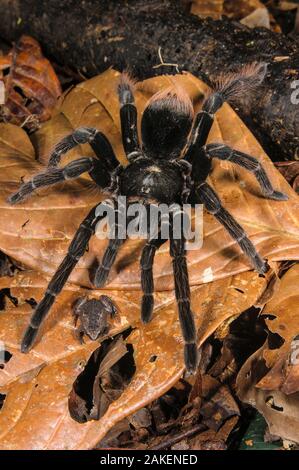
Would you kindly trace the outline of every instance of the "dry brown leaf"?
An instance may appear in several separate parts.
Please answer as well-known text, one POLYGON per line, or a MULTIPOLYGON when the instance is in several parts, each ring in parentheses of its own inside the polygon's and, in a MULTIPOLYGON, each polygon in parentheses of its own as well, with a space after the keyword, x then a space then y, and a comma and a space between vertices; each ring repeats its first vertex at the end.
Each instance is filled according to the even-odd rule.
POLYGON ((202 393, 204 401, 203 405, 200 408, 200 413, 203 418, 203 424, 207 424, 207 427, 215 431, 218 431, 225 421, 233 416, 240 415, 240 411, 238 406, 230 391, 229 387, 220 383, 217 379, 207 374, 202 376, 202 393))
POLYGON ((298 9, 298 3, 294 1, 288 1, 280 0, 278 3, 277 8, 282 11, 286 11, 295 10, 297 7, 298 9))
POLYGON ((270 16, 268 10, 264 7, 260 7, 255 10, 251 13, 242 19, 240 22, 241 23, 250 28, 263 27, 270 29, 270 16))
POLYGON ((2 115, 5 121, 20 125, 24 125, 31 130, 37 127, 39 122, 43 122, 49 119, 61 93, 61 89, 59 81, 49 61, 43 56, 38 42, 29 36, 23 35, 20 39, 14 46, 8 55, 0 57, 0 69, 5 71, 9 69, 3 80, 5 87, 5 93, 6 97, 5 102, 2 108, 2 115))
POLYGON ((282 279, 279 287, 272 299, 266 305, 262 314, 270 315, 270 319, 266 319, 267 326, 272 333, 280 336, 284 342, 281 346, 274 349, 269 347, 264 350, 263 355, 267 366, 270 370, 259 382, 257 386, 263 389, 274 390, 279 390, 288 395, 299 392, 299 324, 298 320, 299 316, 299 295, 298 291, 299 279, 299 264, 296 264, 286 272, 282 279))
POLYGON ((276 162, 275 165, 278 169, 283 175, 296 192, 299 193, 299 162, 297 161, 289 161, 287 162, 276 162))
POLYGON ((232 19, 242 21, 240 22, 250 27, 254 27, 263 26, 271 29, 277 32, 281 32, 280 28, 262 1, 258 0, 192 0, 191 12, 200 17, 210 17, 216 20, 221 18, 224 15, 232 19))
MULTIPOLYGON (((14 278, 1 278, 0 288, 9 287, 12 295, 20 301, 17 307, 8 302, 6 309, 0 313, 0 335, 12 357, 0 372, 0 394, 7 394, 0 416, 0 449, 80 449, 93 448, 115 424, 160 396, 177 382, 184 369, 180 326, 172 293, 166 292, 156 295, 157 306, 152 322, 146 326, 140 324, 140 292, 107 291, 118 307, 120 317, 112 321, 110 334, 115 334, 130 325, 135 328, 126 341, 133 345, 136 371, 127 389, 109 408, 100 421, 91 421, 80 425, 69 416, 68 405, 68 396, 76 379, 93 351, 98 347, 98 343, 87 340, 85 345, 80 345, 73 335, 74 324, 70 312, 73 301, 87 291, 69 284, 58 299, 44 329, 44 335, 28 355, 19 353, 20 340, 32 310, 24 300, 32 298, 39 300, 47 282, 37 273, 21 273, 14 278), (157 356, 155 361, 150 360, 153 356, 157 356)), ((267 281, 253 272, 248 272, 192 288, 192 303, 201 344, 228 318, 236 316, 252 305, 265 287, 267 281)), ((90 292, 96 297, 106 291, 95 291, 90 292)))
MULTIPOLYGON (((68 283, 51 310, 51 314, 46 320, 41 337, 30 354, 22 354, 19 349, 22 335, 33 309, 27 300, 33 299, 37 301, 41 300, 47 284, 47 279, 37 272, 24 271, 13 277, 0 277, 0 289, 9 288, 12 296, 18 299, 18 305, 14 306, 11 302, 7 301, 5 311, 0 312, 0 338, 13 356, 0 373, 0 386, 8 390, 14 385, 15 381, 33 373, 51 362, 55 362, 68 355, 86 348, 86 344, 90 346, 92 351, 98 347, 98 342, 91 342, 86 336, 85 344, 81 345, 76 337, 74 317, 71 313, 74 302, 82 295, 97 298, 105 292, 112 297, 120 312, 116 319, 110 322, 111 327, 109 334, 114 335, 134 324, 140 312, 140 295, 138 291, 127 292, 95 290, 90 291, 68 283)), ((158 307, 165 301, 166 295, 160 292, 156 299, 158 307)), ((167 294, 167 298, 171 301, 171 295, 167 294)))
POLYGON ((256 408, 265 418, 269 427, 270 434, 288 440, 299 443, 299 392, 288 395, 278 390, 268 390, 262 389, 256 385, 269 370, 266 366, 263 356, 264 349, 267 349, 267 344, 250 356, 242 367, 237 378, 237 393, 240 400, 247 403, 256 408))
MULTIPOLYGON (((18 186, 22 177, 28 177, 36 168, 33 148, 25 132, 10 125, 1 124, 0 129, 1 170, 0 177, 0 204, 2 216, 0 222, 0 249, 16 260, 33 269, 39 270, 48 275, 52 274, 64 255, 78 225, 92 206, 102 197, 91 181, 84 178, 40 191, 25 202, 16 206, 7 205, 6 199, 18 186)), ((289 195, 289 202, 280 202, 264 199, 255 178, 244 170, 227 162, 215 161, 210 181, 220 196, 225 206, 245 228, 261 255, 272 260, 299 259, 299 207, 298 198, 275 168, 252 135, 226 103, 217 114, 209 139, 214 142, 221 141, 257 157, 264 165, 275 187, 289 195)), ((119 74, 111 69, 101 75, 79 85, 66 95, 61 105, 60 111, 34 135, 34 144, 40 160, 46 161, 51 149, 61 138, 80 125, 96 126, 108 135, 121 161, 125 162, 120 137, 119 109, 115 90, 119 74)), ((211 215, 204 214, 204 247, 187 252, 191 286, 218 279, 250 269, 250 264, 237 245, 211 215)), ((125 290, 140 289, 139 262, 138 258, 143 241, 129 240, 123 247, 110 275, 108 288, 125 290)), ((172 77, 162 76, 145 81, 141 90, 137 91, 137 104, 140 117, 148 97, 156 91, 167 86, 174 80, 179 81, 193 99, 198 109, 207 86, 189 74, 172 77)), ((69 280, 80 285, 90 286, 88 269, 103 252, 106 242, 93 237, 88 250, 69 280)), ((167 290, 173 287, 171 259, 168 254, 168 243, 158 251, 155 261, 154 273, 157 290, 167 290)), ((90 147, 86 145, 71 151, 68 159, 91 154, 90 147)))
POLYGON ((210 17, 214 19, 220 19, 224 11, 224 1, 226 0, 204 0, 206 1, 198 0, 193 0, 192 2, 191 13, 198 16, 203 17, 210 17))
POLYGON ((203 432, 192 438, 188 440, 188 449, 193 450, 227 450, 226 442, 230 434, 236 425, 238 421, 238 416, 233 416, 227 419, 226 421, 218 431, 215 431, 211 429, 203 432))
POLYGON ((263 311, 263 315, 267 315, 266 323, 271 333, 264 346, 250 357, 239 372, 237 382, 239 398, 257 408, 264 416, 268 423, 271 434, 287 439, 299 442, 299 414, 298 410, 299 400, 299 298, 298 290, 299 278, 299 263, 288 270, 281 280, 279 287, 272 298, 266 305, 263 311))
MULTIPOLYGON (((155 267, 156 289, 156 308, 153 321, 145 327, 140 324, 140 287, 138 254, 141 243, 128 241, 121 253, 106 290, 88 292, 96 297, 106 292, 118 306, 120 317, 112 322, 110 334, 115 334, 130 326, 135 328, 126 341, 133 345, 136 372, 127 389, 111 406, 99 422, 77 423, 70 418, 67 405, 68 395, 85 362, 98 345, 87 340, 85 345, 80 345, 73 337, 73 326, 70 311, 72 302, 88 291, 73 284, 68 284, 54 306, 43 328, 43 335, 28 356, 19 353, 20 340, 31 311, 26 299, 40 300, 46 285, 46 278, 36 273, 24 272, 13 278, 2 278, 0 288, 11 288, 11 294, 20 300, 16 308, 7 302, 6 310, 0 314, 0 336, 13 356, 0 372, 0 393, 7 394, 0 416, 1 448, 93 448, 113 425, 160 396, 177 382, 183 371, 182 339, 172 289, 172 270, 167 248, 159 250, 155 267), (154 362, 150 361, 153 355, 158 357, 154 362)), ((40 165, 34 159, 34 149, 28 137, 19 127, 1 124, 0 128, 2 217, 0 221, 0 248, 23 264, 51 275, 64 254, 76 228, 87 212, 102 197, 89 180, 83 179, 41 192, 21 205, 12 208, 4 200, 15 190, 23 176, 30 174, 40 165)), ((280 203, 263 199, 258 186, 252 176, 225 162, 216 162, 211 181, 227 206, 244 226, 262 254, 272 259, 285 259, 298 257, 299 232, 298 221, 298 203, 295 195, 231 108, 226 104, 218 114, 210 136, 213 141, 224 140, 226 143, 258 156, 264 164, 275 186, 290 196, 290 202, 280 203)), ((225 322, 234 318, 255 303, 265 288, 267 281, 253 272, 247 272, 249 265, 235 244, 213 218, 205 214, 205 236, 203 249, 189 252, 189 262, 192 287, 192 303, 198 329, 200 344, 225 322)), ((103 74, 80 85, 67 94, 62 102, 60 111, 34 136, 34 144, 40 159, 45 162, 51 148, 74 127, 89 125, 98 127, 109 136, 120 160, 124 162, 119 131, 119 112, 115 90, 118 77, 117 71, 109 70, 103 74)), ((169 85, 169 81, 179 80, 199 107, 205 84, 187 74, 176 78, 162 77, 147 80, 137 94, 137 104, 141 113, 148 97, 157 90, 169 85)), ((87 267, 103 252, 104 243, 95 237, 71 280, 78 284, 89 286, 87 267)), ((87 146, 71 151, 69 158, 90 154, 92 150, 87 146)))

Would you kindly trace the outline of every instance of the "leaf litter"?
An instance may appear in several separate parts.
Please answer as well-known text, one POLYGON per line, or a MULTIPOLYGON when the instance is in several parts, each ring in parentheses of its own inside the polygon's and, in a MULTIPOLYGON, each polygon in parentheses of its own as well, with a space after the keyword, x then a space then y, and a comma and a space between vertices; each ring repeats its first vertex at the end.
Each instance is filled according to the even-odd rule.
MULTIPOLYGON (((76 127, 84 125, 99 127, 108 136, 121 162, 126 162, 121 145, 117 98, 115 91, 119 74, 112 69, 79 85, 64 95, 52 118, 29 138, 23 129, 11 124, 0 124, 1 168, 1 195, 0 248, 14 263, 14 277, 5 272, 0 279, 0 287, 5 293, 0 319, 0 337, 11 357, 0 369, 1 412, 0 417, 0 449, 84 449, 110 447, 154 448, 227 449, 232 431, 237 434, 242 411, 235 397, 236 378, 242 365, 266 341, 265 332, 272 329, 258 314, 265 298, 271 297, 275 289, 268 290, 269 277, 261 277, 253 271, 234 243, 212 217, 205 213, 203 248, 188 253, 193 309, 198 331, 199 345, 203 345, 201 364, 196 377, 185 377, 184 371, 181 336, 174 298, 170 261, 167 246, 157 253, 154 273, 156 285, 156 306, 153 321, 145 327, 140 321, 140 286, 138 257, 142 245, 140 241, 129 241, 121 252, 106 288, 102 290, 90 290, 88 269, 103 250, 104 242, 94 237, 87 252, 54 306, 37 344, 27 356, 19 352, 20 339, 34 306, 41 298, 49 278, 62 258, 77 227, 91 206, 103 197, 88 178, 40 191, 27 201, 13 208, 6 203, 7 196, 26 178, 43 167, 51 150, 58 141, 76 127), (87 337, 82 345, 76 338, 74 320, 71 313, 76 300, 81 296, 97 299, 103 294, 111 297, 116 304, 119 315, 109 320, 109 334, 94 342, 87 337)), ((211 141, 221 141, 258 157, 264 165, 274 185, 289 195, 289 202, 279 203, 263 199, 253 178, 244 171, 225 162, 216 162, 211 181, 226 206, 243 225, 262 255, 269 259, 273 270, 277 272, 277 261, 298 259, 299 232, 298 215, 298 199, 242 122, 227 104, 218 114, 210 136, 211 141)), ((198 109, 207 86, 189 74, 172 77, 163 76, 147 80, 138 87, 137 102, 140 116, 150 95, 176 79, 185 87, 198 109)), ((88 144, 71 150, 65 161, 93 153, 88 144)))
POLYGON ((0 56, 0 62, 1 82, 4 86, 4 99, 1 104, 1 116, 4 121, 23 126, 32 131, 37 129, 41 122, 48 120, 51 116, 58 98, 62 92, 60 83, 52 66, 48 60, 43 56, 40 46, 37 41, 29 36, 23 35, 16 43, 8 54, 0 56))

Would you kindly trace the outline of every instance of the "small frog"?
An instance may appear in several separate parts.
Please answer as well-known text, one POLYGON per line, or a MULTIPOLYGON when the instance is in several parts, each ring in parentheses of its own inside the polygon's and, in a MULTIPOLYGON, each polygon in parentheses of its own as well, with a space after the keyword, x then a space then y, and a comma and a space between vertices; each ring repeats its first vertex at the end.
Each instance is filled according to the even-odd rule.
POLYGON ((107 295, 103 295, 96 299, 89 299, 86 297, 80 297, 76 302, 73 308, 73 313, 75 317, 75 326, 79 317, 80 324, 77 330, 77 335, 81 343, 84 342, 83 338, 84 334, 88 335, 90 339, 95 340, 99 337, 108 333, 109 329, 108 316, 114 319, 117 313, 117 308, 111 299, 107 295))

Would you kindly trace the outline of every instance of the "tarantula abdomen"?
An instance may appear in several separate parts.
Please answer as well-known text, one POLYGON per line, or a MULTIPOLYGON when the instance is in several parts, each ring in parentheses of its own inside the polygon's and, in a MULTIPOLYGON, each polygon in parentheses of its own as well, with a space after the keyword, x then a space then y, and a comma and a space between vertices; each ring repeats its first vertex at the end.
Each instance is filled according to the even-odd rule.
POLYGON ((177 86, 168 88, 157 93, 152 97, 144 111, 141 122, 141 131, 143 147, 145 155, 150 158, 168 160, 178 158, 186 143, 188 135, 191 130, 194 112, 192 103, 187 93, 182 88, 177 86))

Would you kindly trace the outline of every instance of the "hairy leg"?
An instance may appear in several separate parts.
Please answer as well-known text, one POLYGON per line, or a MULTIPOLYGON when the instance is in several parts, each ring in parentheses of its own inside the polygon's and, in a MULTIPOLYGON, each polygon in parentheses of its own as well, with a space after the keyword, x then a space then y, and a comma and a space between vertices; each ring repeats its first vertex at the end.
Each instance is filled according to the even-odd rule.
POLYGON ((118 92, 120 105, 120 114, 122 137, 123 146, 126 154, 129 161, 132 161, 140 155, 140 148, 137 129, 137 109, 135 105, 133 87, 133 83, 127 73, 122 73, 118 88, 118 92))
POLYGON ((96 156, 103 161, 105 168, 110 172, 116 169, 120 165, 117 159, 110 143, 103 133, 94 128, 85 127, 81 127, 61 140, 55 147, 49 158, 48 167, 56 167, 60 162, 62 156, 70 150, 78 145, 82 144, 89 143, 94 151, 96 156))
POLYGON ((173 229, 176 217, 182 217, 179 215, 183 213, 183 209, 177 209, 173 211, 171 219, 170 242, 170 254, 172 258, 174 279, 175 283, 175 293, 178 306, 179 317, 183 336, 185 342, 184 351, 185 364, 188 372, 193 373, 195 372, 198 364, 198 357, 196 341, 197 337, 194 319, 190 304, 191 302, 189 280, 185 248, 185 240, 182 229, 180 238, 174 238, 173 233, 173 229))
POLYGON ((43 298, 36 307, 30 320, 30 324, 27 329, 23 338, 21 346, 21 351, 26 352, 30 350, 37 335, 41 325, 47 315, 55 300, 56 296, 60 293, 72 271, 80 259, 84 254, 88 243, 95 230, 97 222, 106 216, 96 217, 96 206, 91 210, 78 229, 68 249, 68 253, 58 268, 50 282, 43 298))
POLYGON ((216 158, 222 160, 226 160, 236 164, 246 169, 252 173, 256 178, 258 182, 265 197, 270 199, 279 200, 287 200, 288 196, 281 192, 274 190, 268 176, 261 163, 255 158, 242 152, 233 149, 223 144, 212 143, 206 146, 205 150, 205 154, 210 158, 216 158))
POLYGON ((208 136, 214 121, 214 116, 218 109, 222 106, 225 101, 233 100, 234 96, 240 96, 240 94, 244 94, 260 85, 264 78, 267 68, 265 63, 253 63, 244 67, 235 73, 223 74, 216 84, 215 91, 205 99, 201 111, 196 115, 191 133, 190 134, 188 145, 184 158, 192 164, 198 157, 198 152, 202 146, 206 143, 208 136))
POLYGON ((29 181, 21 185, 18 191, 14 194, 9 197, 8 201, 12 204, 16 204, 23 200, 27 197, 38 188, 49 186, 67 180, 77 178, 82 174, 93 170, 95 159, 91 158, 81 158, 70 163, 63 168, 51 168, 43 172, 36 175, 29 181))
POLYGON ((153 268, 153 264, 156 252, 159 247, 167 241, 166 239, 162 239, 160 234, 159 233, 157 237, 149 238, 149 239, 143 249, 140 261, 141 273, 141 284, 143 293, 141 309, 141 318, 143 323, 148 323, 152 318, 153 311, 154 305, 154 299, 153 295, 154 289, 153 268))
POLYGON ((116 204, 114 213, 115 219, 114 223, 110 227, 110 231, 112 234, 112 238, 109 239, 108 245, 104 253, 101 263, 99 264, 91 275, 91 280, 95 287, 99 288, 104 286, 108 278, 112 265, 113 265, 119 250, 126 240, 126 234, 122 233, 126 228, 127 219, 122 216, 126 210, 126 205, 118 199, 116 204), (124 221, 125 225, 121 222, 124 221))
POLYGON ((213 189, 206 183, 202 183, 197 187, 195 192, 199 203, 203 203, 208 211, 215 216, 215 217, 224 227, 232 237, 237 242, 244 253, 250 260, 253 266, 260 274, 264 274, 269 268, 267 261, 263 260, 256 250, 253 244, 247 236, 244 230, 227 210, 223 207, 219 198, 213 189))

